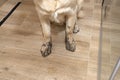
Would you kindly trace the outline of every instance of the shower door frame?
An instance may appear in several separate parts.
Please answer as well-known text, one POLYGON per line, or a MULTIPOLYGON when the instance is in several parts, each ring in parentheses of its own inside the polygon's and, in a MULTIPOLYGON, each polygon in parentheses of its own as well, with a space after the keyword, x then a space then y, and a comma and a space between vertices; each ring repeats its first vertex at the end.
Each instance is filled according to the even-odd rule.
MULTIPOLYGON (((103 31, 103 21, 106 16, 107 12, 107 8, 110 3, 114 3, 113 4, 115 3, 114 0, 102 0, 101 3, 101 18, 100 31, 99 44, 98 58, 98 75, 97 79, 100 80, 101 80, 102 75, 101 77, 102 74, 101 73, 102 67, 101 69, 102 65, 102 45, 103 31)), ((120 56, 118 60, 116 63, 116 65, 115 65, 113 70, 109 78, 109 80, 114 80, 115 77, 117 73, 120 68, 120 56)))

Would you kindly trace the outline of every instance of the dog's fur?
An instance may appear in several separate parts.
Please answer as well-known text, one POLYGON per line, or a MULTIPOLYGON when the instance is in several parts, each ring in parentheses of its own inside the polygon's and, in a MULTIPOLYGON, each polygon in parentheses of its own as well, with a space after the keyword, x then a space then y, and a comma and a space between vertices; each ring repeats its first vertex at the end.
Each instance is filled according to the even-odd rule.
POLYGON ((65 22, 66 24, 66 38, 65 36, 66 49, 73 52, 75 51, 75 42, 73 38, 73 32, 78 32, 79 30, 78 31, 78 26, 76 25, 77 19, 78 16, 79 18, 82 14, 81 7, 82 9, 82 4, 83 0, 34 0, 35 6, 38 13, 42 28, 44 40, 44 42, 41 49, 42 56, 44 56, 44 57, 50 54, 51 53, 52 45, 51 32, 50 25, 51 27, 50 23, 51 21, 54 22, 59 23, 61 24, 65 22))

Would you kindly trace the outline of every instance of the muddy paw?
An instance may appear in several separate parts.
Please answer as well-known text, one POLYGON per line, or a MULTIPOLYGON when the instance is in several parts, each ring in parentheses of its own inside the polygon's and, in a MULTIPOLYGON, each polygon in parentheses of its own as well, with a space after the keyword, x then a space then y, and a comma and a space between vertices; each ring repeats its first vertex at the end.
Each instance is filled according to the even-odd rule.
POLYGON ((48 56, 51 52, 52 48, 52 43, 50 42, 43 44, 41 48, 41 53, 43 57, 44 57, 48 56))
POLYGON ((68 39, 65 40, 66 45, 66 49, 73 52, 76 50, 76 45, 74 39, 71 40, 71 41, 68 39))
POLYGON ((74 28, 73 33, 78 33, 80 30, 78 25, 76 24, 74 28))

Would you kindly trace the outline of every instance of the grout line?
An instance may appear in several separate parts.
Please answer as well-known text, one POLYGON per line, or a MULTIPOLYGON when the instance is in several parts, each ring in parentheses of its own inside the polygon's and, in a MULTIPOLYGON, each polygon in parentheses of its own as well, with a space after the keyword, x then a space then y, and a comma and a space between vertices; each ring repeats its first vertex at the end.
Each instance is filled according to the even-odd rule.
POLYGON ((91 47, 92 43, 91 45, 92 39, 92 27, 95 25, 93 24, 94 18, 94 9, 95 2, 91 2, 94 4, 92 7, 93 11, 92 13, 92 17, 90 18, 92 18, 92 22, 91 27, 92 25, 90 32, 90 39, 89 43, 90 43, 89 47, 88 58, 87 71, 86 76, 87 78, 86 79, 88 80, 88 70, 90 61, 90 57, 91 47))

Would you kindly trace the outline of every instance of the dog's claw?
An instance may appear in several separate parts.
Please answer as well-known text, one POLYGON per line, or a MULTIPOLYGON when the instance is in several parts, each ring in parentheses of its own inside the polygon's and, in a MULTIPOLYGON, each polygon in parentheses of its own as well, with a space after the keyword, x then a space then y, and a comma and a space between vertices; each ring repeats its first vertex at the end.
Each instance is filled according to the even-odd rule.
POLYGON ((47 43, 42 45, 41 49, 41 53, 43 57, 45 57, 49 55, 50 54, 51 54, 52 47, 52 43, 50 42, 47 43))

